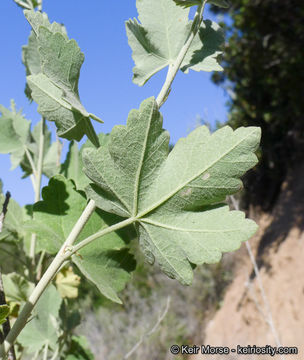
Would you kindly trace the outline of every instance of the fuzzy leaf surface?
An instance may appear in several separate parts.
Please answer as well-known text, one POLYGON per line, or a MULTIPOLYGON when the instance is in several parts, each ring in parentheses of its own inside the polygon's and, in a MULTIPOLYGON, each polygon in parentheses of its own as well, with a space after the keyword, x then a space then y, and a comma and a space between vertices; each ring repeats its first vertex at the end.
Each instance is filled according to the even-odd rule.
MULTIPOLYGON (((73 182, 64 178, 61 174, 50 179, 48 186, 42 189, 42 196, 43 200, 35 204, 33 210, 33 220, 27 223, 26 227, 37 234, 37 249, 44 250, 51 254, 57 253, 71 231, 86 206, 87 202, 83 195, 75 190, 75 186, 73 182)), ((96 240, 92 243, 81 250, 78 255, 73 257, 73 261, 84 275, 96 285, 103 295, 116 302, 120 302, 117 292, 123 289, 126 283, 130 278, 130 273, 134 268, 134 261, 132 256, 128 254, 125 243, 117 233, 113 233, 96 240)), ((92 215, 84 228, 78 238, 78 242, 95 233, 113 222, 114 216, 103 216, 99 210, 92 215)))
POLYGON ((240 177, 258 162, 255 153, 260 139, 260 128, 241 128, 235 131, 228 127, 222 128, 211 135, 207 127, 203 126, 196 129, 185 138, 179 140, 168 156, 169 134, 162 129, 162 118, 154 98, 149 98, 142 103, 139 110, 132 110, 129 115, 126 126, 116 126, 112 131, 108 145, 96 150, 90 149, 85 151, 83 158, 86 174, 94 182, 87 189, 87 195, 96 201, 97 206, 108 212, 134 219, 139 236, 140 245, 149 262, 157 261, 164 272, 169 276, 177 279, 185 285, 192 282, 192 264, 213 263, 220 259, 222 252, 235 250, 256 231, 257 226, 253 221, 245 219, 243 213, 229 210, 227 206, 219 203, 229 194, 237 192, 243 186, 240 177))
POLYGON ((27 76, 27 81, 30 88, 32 97, 38 105, 38 112, 47 119, 56 123, 58 135, 70 140, 74 139, 79 141, 85 133, 95 146, 98 146, 98 140, 90 120, 91 115, 84 108, 80 100, 78 90, 78 84, 80 73, 80 69, 84 60, 84 55, 80 50, 75 40, 69 40, 61 25, 55 23, 51 25, 45 15, 38 12, 30 11, 24 11, 25 15, 31 26, 36 37, 36 47, 38 51, 40 59, 40 73, 37 63, 33 64, 33 56, 35 44, 28 45, 24 54, 24 62, 27 66, 27 70, 31 75, 27 76))
POLYGON ((0 106, 0 111, 1 115, 0 120, 1 129, 0 134, 0 153, 8 153, 15 154, 17 153, 23 156, 25 152, 25 146, 28 140, 30 133, 30 128, 31 122, 27 120, 22 116, 21 112, 17 112, 15 106, 14 102, 12 100, 11 105, 11 110, 8 109, 1 105, 0 106))
MULTIPOLYGON (((62 33, 62 35, 66 36, 66 31, 63 25, 59 24, 55 22, 51 24, 48 19, 47 15, 44 13, 36 13, 32 12, 27 14, 29 20, 33 26, 34 29, 32 30, 28 39, 28 44, 22 47, 22 60, 25 67, 27 76, 32 75, 38 74, 42 71, 40 54, 38 50, 39 43, 36 36, 34 30, 38 33, 39 26, 45 26, 46 28, 50 28, 52 32, 57 32, 62 33)), ((25 93, 29 99, 29 100, 33 100, 31 95, 31 91, 27 83, 26 85, 25 93)))
MULTIPOLYGON (((138 19, 131 19, 126 22, 126 28, 129 44, 133 52, 132 56, 135 63, 133 81, 140 86, 144 85, 152 76, 162 69, 174 63, 190 32, 192 23, 189 19, 189 10, 176 5, 173 0, 159 0, 157 4, 148 0, 137 0, 138 19)), ((187 57, 182 64, 182 68, 192 69, 198 71, 217 71, 222 70, 221 66, 217 63, 217 58, 220 53, 219 38, 223 41, 223 37, 222 33, 218 31, 218 26, 214 25, 210 27, 206 30, 207 25, 203 23, 199 34, 197 34, 193 41, 194 45, 189 48, 187 57), (214 59, 212 63, 210 57, 214 59), (196 53, 199 52, 200 56, 196 53)))

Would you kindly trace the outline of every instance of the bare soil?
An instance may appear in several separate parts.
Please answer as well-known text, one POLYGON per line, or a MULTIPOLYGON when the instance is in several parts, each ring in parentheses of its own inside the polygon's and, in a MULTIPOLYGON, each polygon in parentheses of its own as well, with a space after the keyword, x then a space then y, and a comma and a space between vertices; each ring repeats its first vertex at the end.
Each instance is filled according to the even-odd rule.
MULTIPOLYGON (((257 359, 262 360, 279 359, 304 360, 304 354, 304 215, 304 166, 299 166, 296 172, 292 174, 282 186, 281 194, 271 214, 255 214, 251 211, 252 217, 258 222, 260 229, 250 242, 260 270, 261 277, 279 340, 281 346, 298 346, 299 355, 274 356, 264 355, 239 355, 231 353, 227 355, 210 355, 190 356, 191 359, 229 360, 234 359, 241 360, 257 359)), ((269 345, 276 346, 278 342, 267 321, 269 312, 263 301, 253 269, 253 265, 250 260, 244 243, 241 248, 235 255, 236 268, 234 280, 227 290, 221 307, 205 327, 204 345, 227 346, 234 349, 239 345, 243 346, 252 345, 262 346, 269 345)))

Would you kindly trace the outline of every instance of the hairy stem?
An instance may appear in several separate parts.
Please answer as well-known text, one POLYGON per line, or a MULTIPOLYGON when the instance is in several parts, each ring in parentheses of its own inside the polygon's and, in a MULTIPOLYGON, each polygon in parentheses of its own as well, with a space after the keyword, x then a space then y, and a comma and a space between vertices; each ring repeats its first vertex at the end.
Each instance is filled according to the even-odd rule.
POLYGON ((75 254, 78 251, 95 240, 109 233, 116 231, 125 227, 135 222, 136 218, 129 218, 125 220, 113 225, 103 229, 96 233, 83 240, 78 244, 71 249, 71 255, 75 254))
POLYGON ((26 146, 24 147, 25 153, 32 169, 33 175, 34 175, 34 179, 38 178, 37 177, 37 172, 36 167, 34 161, 30 152, 27 148, 26 146))
POLYGON ((48 343, 46 343, 44 349, 43 356, 43 360, 47 360, 48 358, 48 343))
POLYGON ((160 108, 163 105, 167 98, 172 84, 190 47, 192 42, 198 31, 200 26, 203 19, 203 14, 204 10, 207 0, 204 0, 203 4, 198 6, 189 35, 185 43, 179 53, 174 63, 170 65, 168 70, 167 77, 163 86, 156 100, 160 108))
POLYGON ((72 253, 69 249, 73 244, 89 219, 94 212, 96 207, 94 200, 90 200, 88 204, 69 235, 54 259, 36 286, 13 326, 11 330, 5 339, 4 343, 0 347, 0 360, 4 360, 7 353, 26 324, 31 314, 34 307, 42 294, 55 276, 62 265, 72 254, 72 253))
MULTIPOLYGON (((40 199, 40 194, 42 175, 43 162, 44 154, 45 132, 45 123, 46 121, 44 117, 42 120, 40 136, 39 147, 38 161, 36 174, 35 179, 35 203, 39 201, 40 199)), ((32 264, 34 268, 35 265, 35 258, 36 238, 36 234, 32 234, 30 249, 30 257, 32 260, 32 264)))

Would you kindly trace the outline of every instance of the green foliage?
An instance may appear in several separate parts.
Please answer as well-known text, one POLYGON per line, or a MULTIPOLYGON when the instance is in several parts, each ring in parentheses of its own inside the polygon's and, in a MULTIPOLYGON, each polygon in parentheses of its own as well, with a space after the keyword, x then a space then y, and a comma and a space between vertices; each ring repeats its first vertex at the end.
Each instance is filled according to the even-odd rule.
MULTIPOLYGON (((72 141, 70 144, 68 153, 67 154, 65 162, 61 165, 61 173, 68 179, 73 179, 76 185, 77 190, 84 190, 86 186, 88 186, 90 182, 83 171, 83 167, 82 154, 84 149, 93 147, 92 142, 88 141, 82 146, 80 151, 76 142, 72 141)), ((108 141, 108 135, 101 133, 98 136, 100 145, 106 145, 108 141)))
POLYGON ((17 112, 15 107, 15 103, 11 100, 11 110, 6 109, 4 106, 0 105, 0 111, 2 115, 0 119, 1 128, 0 137, 0 153, 11 154, 11 158, 14 159, 12 163, 14 167, 18 166, 20 161, 23 157, 25 153, 26 146, 29 140, 30 134, 30 121, 26 120, 22 115, 21 112, 17 112), (19 162, 16 160, 19 159, 19 162))
MULTIPOLYGON (((38 238, 37 251, 45 250, 51 254, 56 254, 59 250, 71 231, 74 225, 82 213, 86 206, 87 202, 83 195, 75 190, 75 186, 73 182, 65 179, 62 175, 54 176, 50 181, 49 185, 42 190, 42 196, 43 200, 35 204, 33 208, 33 220, 29 221, 26 226, 28 230, 35 232, 38 238)), ((73 256, 73 261, 84 275, 96 285, 103 295, 116 302, 121 302, 116 293, 123 289, 126 283, 130 278, 129 272, 134 269, 134 262, 132 256, 129 255, 126 248, 126 244, 117 233, 111 233, 97 240, 80 251, 77 255, 73 256)), ((97 232, 99 230, 106 227, 118 218, 104 215, 99 211, 93 214, 80 234, 78 238, 78 242, 97 232)))
POLYGON ((80 73, 80 69, 85 57, 74 40, 69 40, 61 25, 55 23, 51 25, 48 20, 45 14, 39 12, 29 11, 25 11, 25 15, 33 29, 33 33, 30 37, 29 44, 25 49, 23 58, 29 74, 27 78, 27 82, 31 91, 31 96, 38 104, 38 110, 41 115, 47 119, 56 123, 58 135, 70 140, 74 139, 78 141, 86 134, 93 144, 98 147, 99 145, 97 136, 90 121, 90 117, 96 118, 97 117, 87 112, 80 101, 78 91, 78 84, 80 73), (39 53, 40 65, 37 64, 37 52, 39 53), (30 38, 35 36, 35 40, 30 38))
POLYGON ((0 305, 0 325, 4 323, 5 322, 7 317, 8 317, 10 311, 9 306, 5 305, 0 305))
MULTIPOLYGON (((199 5, 203 4, 203 0, 174 0, 174 1, 176 4, 185 8, 199 5)), ((207 2, 216 6, 225 8, 229 7, 230 3, 226 0, 208 0, 207 2)))
POLYGON ((58 346, 58 337, 59 325, 56 320, 58 317, 62 299, 54 286, 50 285, 39 300, 36 306, 33 319, 28 323, 18 338, 18 340, 22 346, 26 347, 28 353, 34 353, 39 351, 46 346, 55 351, 58 346))
MULTIPOLYGON (((228 124, 235 128, 242 126, 260 126, 263 132, 259 165, 245 177, 247 203, 262 206, 266 211, 274 204, 287 173, 293 169, 297 169, 302 158, 304 126, 303 116, 304 112, 304 104, 302 100, 304 78, 303 67, 303 57, 299 47, 304 40, 304 13, 302 0, 289 1, 281 0, 262 1, 234 0, 228 17, 224 17, 226 24, 226 32, 229 37, 223 58, 223 66, 225 70, 222 74, 213 74, 214 81, 226 87, 231 97, 229 101, 230 117, 228 124)), ((218 14, 220 9, 213 8, 218 14)))
MULTIPOLYGON (((25 119, 21 113, 21 111, 17 112, 13 101, 11 102, 11 111, 0 104, 0 111, 2 114, 0 121, 2 127, 2 131, 0 135, 0 153, 8 153, 12 156, 10 158, 13 169, 20 165, 24 173, 24 177, 33 174, 33 165, 37 170, 39 155, 39 148, 41 132, 42 121, 36 124, 32 132, 30 129, 31 122, 25 119), (29 154, 34 163, 30 163, 29 158, 29 154)), ((44 134, 45 136, 44 143, 42 169, 42 173, 48 177, 51 177, 59 172, 59 167, 57 166, 58 150, 58 143, 51 143, 51 133, 45 125, 44 134)))
POLYGON ((254 154, 259 142, 260 132, 258 128, 241 128, 234 132, 228 126, 211 135, 207 127, 199 127, 186 138, 179 141, 168 156, 169 146, 169 134, 162 129, 162 118, 154 97, 143 102, 139 110, 131 110, 126 126, 116 126, 112 131, 108 145, 97 150, 89 149, 85 151, 83 159, 87 176, 95 183, 87 188, 88 197, 92 198, 101 209, 124 217, 133 218, 136 225, 142 250, 151 264, 156 260, 167 275, 180 281, 184 284, 190 284, 192 279, 192 264, 212 263, 219 261, 222 252, 236 250, 242 241, 247 239, 256 231, 256 226, 252 221, 244 219, 244 215, 239 212, 229 212, 228 207, 218 204, 227 195, 237 192, 241 187, 240 177, 250 168, 256 164, 257 160, 254 154))
MULTIPOLYGON (((0 234, 0 241, 17 242, 25 235, 25 231, 23 227, 23 222, 26 216, 24 209, 19 206, 19 204, 13 199, 11 197, 8 206, 8 210, 4 220, 2 232, 0 234)), ((5 199, 4 195, 0 193, 0 204, 2 205, 5 199)))
POLYGON ((9 303, 14 303, 21 304, 26 302, 34 288, 34 284, 25 279, 26 278, 19 274, 15 273, 8 274, 3 274, 3 283, 5 291, 6 301, 9 303))
MULTIPOLYGON (((14 102, 11 111, 1 106, 0 152, 11 155, 12 166, 21 166, 25 176, 31 175, 36 203, 23 209, 14 200, 10 201, 0 237, 0 263, 6 264, 3 280, 8 306, 0 306, 0 324, 9 315, 19 317, 10 335, 12 344, 23 328, 18 340, 25 357, 32 353, 35 359, 43 352, 43 358, 62 358, 70 360, 90 360, 94 358, 84 338, 72 335, 80 320, 79 305, 71 300, 77 298, 79 288, 85 289, 86 283, 79 278, 80 273, 96 287, 106 299, 121 304, 118 294, 130 279, 135 266, 134 253, 139 257, 135 241, 130 244, 132 238, 138 238, 142 255, 152 264, 156 261, 163 272, 185 284, 191 284, 194 266, 219 261, 223 253, 235 250, 256 231, 256 224, 238 211, 231 211, 223 202, 227 195, 234 194, 242 188, 241 177, 258 162, 255 154, 260 140, 260 131, 257 127, 240 128, 235 131, 227 126, 211 134, 206 126, 199 127, 185 138, 179 140, 170 153, 169 135, 162 127, 162 118, 159 109, 165 100, 178 69, 186 73, 191 69, 197 71, 221 71, 218 59, 224 38, 219 25, 208 20, 203 21, 204 1, 160 0, 156 5, 148 0, 137 0, 139 20, 130 20, 125 24, 135 64, 133 82, 142 86, 152 75, 169 66, 168 76, 157 100, 152 97, 142 102, 139 110, 130 111, 126 126, 115 126, 110 135, 96 135, 90 119, 101 120, 86 111, 79 98, 78 83, 84 56, 74 40, 69 40, 63 25, 50 23, 45 13, 25 10, 25 15, 32 28, 28 43, 23 49, 22 57, 27 76, 26 96, 36 102, 43 119, 31 131, 31 123, 16 111, 14 102), (44 120, 55 121, 58 136, 79 141, 85 133, 89 139, 79 150, 78 145, 72 140, 65 162, 60 164, 61 142, 51 143, 51 135, 44 120), (42 173, 50 178, 48 186, 44 187, 39 202, 42 173), (189 7, 198 5, 198 10, 193 21, 189 19, 189 7), (16 259, 12 267, 7 265, 7 256, 16 259), (35 307, 33 313, 28 301, 35 307)), ((41 10, 42 2, 15 0, 21 7, 41 10)), ((0 359, 4 358, 9 348, 6 341, 0 348, 0 359)), ((226 0, 209 0, 214 5, 227 6, 226 0)), ((1 194, 1 204, 5 197, 1 194)))
POLYGON ((72 342, 71 346, 70 353, 66 359, 67 360, 94 360, 94 357, 90 350, 89 350, 87 341, 85 337, 81 336, 73 336, 72 338, 72 342))
MULTIPOLYGON (((187 39, 193 22, 189 20, 189 9, 183 9, 175 5, 173 0, 160 0, 158 5, 148 0, 137 0, 138 16, 140 23, 135 19, 126 22, 126 27, 129 44, 133 52, 132 56, 135 63, 133 81, 138 85, 142 86, 155 74, 162 69, 173 64, 187 39)), ((190 69, 197 71, 218 71, 222 70, 217 59, 221 52, 219 46, 224 41, 222 31, 218 25, 209 21, 203 22, 199 31, 191 45, 183 62, 181 68, 182 71, 186 72, 190 69)))
MULTIPOLYGON (((43 152, 42 173, 50 178, 59 172, 58 160, 58 146, 61 146, 61 144, 57 142, 51 142, 51 133, 45 124, 44 133, 44 147, 43 152)), ((41 133, 41 126, 43 126, 43 122, 41 121, 35 125, 30 135, 30 140, 27 145, 29 153, 30 153, 33 160, 36 168, 38 167, 39 155, 39 149, 41 133)), ((24 172, 24 177, 31 175, 33 171, 32 167, 29 161, 27 156, 23 156, 23 158, 20 165, 24 172)))

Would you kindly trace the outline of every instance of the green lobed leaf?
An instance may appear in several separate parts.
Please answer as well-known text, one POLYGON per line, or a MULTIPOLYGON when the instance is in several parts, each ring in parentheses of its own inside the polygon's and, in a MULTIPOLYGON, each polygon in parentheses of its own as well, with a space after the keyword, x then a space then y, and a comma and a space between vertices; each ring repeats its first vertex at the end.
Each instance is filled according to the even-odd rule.
POLYGON ((188 73, 190 69, 196 71, 222 71, 223 69, 218 62, 218 57, 223 53, 220 50, 224 41, 224 34, 220 26, 216 23, 209 20, 206 20, 202 22, 201 26, 197 35, 194 39, 191 45, 189 50, 186 55, 181 68, 182 72, 188 73))
POLYGON ((77 298, 78 296, 78 288, 80 284, 80 277, 74 273, 72 267, 68 267, 70 268, 65 268, 63 269, 57 274, 55 283, 56 283, 57 290, 58 290, 62 298, 77 298))
POLYGON ((245 219, 243 213, 229 210, 227 206, 219 203, 228 195, 236 192, 242 187, 241 176, 258 162, 254 153, 258 146, 260 138, 260 129, 255 127, 239 129, 235 131, 228 127, 222 128, 211 135, 207 127, 203 126, 196 129, 185 138, 179 140, 168 156, 169 136, 162 128, 162 118, 154 98, 149 98, 142 103, 139 110, 132 110, 129 115, 126 126, 115 126, 112 131, 108 145, 97 150, 91 149, 84 151, 83 159, 86 174, 94 182, 87 189, 87 195, 96 202, 97 206, 104 210, 133 220, 137 227, 140 245, 148 261, 152 263, 156 260, 167 275, 178 280, 185 285, 192 281, 192 264, 212 263, 219 260, 223 252, 235 250, 256 231, 257 226, 253 221, 245 219))
POLYGON ((25 152, 25 146, 29 138, 30 134, 30 128, 31 122, 27 120, 22 116, 21 111, 17 112, 16 110, 14 101, 12 99, 11 104, 11 110, 8 109, 1 105, 0 106, 0 110, 1 114, 0 121, 1 128, 0 137, 0 153, 8 154, 9 153, 13 155, 18 153, 21 158, 25 152))
POLYGON ((45 292, 43 293, 36 306, 34 312, 34 317, 25 327, 19 336, 18 339, 22 346, 26 348, 27 352, 34 353, 43 349, 47 343, 52 350, 56 349, 58 338, 59 323, 58 325, 59 311, 62 300, 54 285, 49 285, 45 292))
MULTIPOLYGON (((10 198, 8 206, 7 211, 3 224, 3 228, 0 234, 0 241, 3 240, 11 242, 16 242, 20 241, 25 234, 23 226, 23 222, 25 218, 25 210, 12 198, 10 198)), ((0 192, 0 204, 1 207, 5 200, 5 196, 0 192)))
MULTIPOLYGON (((73 141, 70 143, 68 152, 64 163, 62 164, 60 172, 68 179, 72 179, 76 185, 77 190, 84 190, 87 185, 89 185, 90 181, 83 171, 83 167, 82 156, 83 150, 87 148, 94 148, 93 144, 88 140, 79 150, 77 144, 73 141)), ((101 133, 98 136, 100 144, 105 145, 108 141, 108 135, 101 133)))
MULTIPOLYGON (((189 19, 189 9, 184 9, 176 5, 173 0, 160 0, 155 7, 155 3, 148 0, 137 0, 138 19, 131 19, 126 22, 126 28, 129 44, 133 51, 132 56, 135 63, 133 81, 140 86, 144 85, 152 76, 162 69, 174 63, 190 32, 192 23, 189 19)), ((221 71, 222 67, 218 63, 217 59, 220 52, 220 46, 223 41, 223 35, 218 25, 214 24, 209 22, 203 22, 199 34, 197 34, 182 64, 182 69, 192 69, 198 71, 221 71)))
POLYGON ((5 291, 6 301, 21 304, 19 303, 25 302, 27 301, 30 295, 34 289, 35 285, 31 282, 26 279, 22 276, 16 273, 12 273, 8 274, 3 274, 3 283, 5 291))
MULTIPOLYGON (((43 200, 35 204, 33 210, 33 220, 26 223, 25 227, 37 234, 37 250, 45 250, 51 254, 57 253, 86 206, 87 202, 83 195, 75 190, 75 186, 73 182, 64 178, 61 174, 50 179, 48 186, 42 189, 42 196, 43 200)), ((121 302, 116 293, 123 289, 126 283, 130 278, 130 273, 135 267, 134 261, 132 256, 128 254, 125 243, 117 233, 112 233, 95 241, 81 250, 78 254, 73 257, 73 261, 84 275, 96 285, 103 295, 116 302, 121 302)), ((95 233, 110 224, 117 221, 116 217, 103 215, 99 209, 92 215, 84 228, 78 238, 78 242, 95 233)))
MULTIPOLYGON (((28 40, 28 44, 22 47, 22 60, 25 67, 27 76, 39 74, 42 71, 41 66, 41 61, 40 54, 38 50, 39 43, 36 36, 34 31, 32 29, 28 40)), ((44 26, 51 29, 52 32, 58 32, 63 34, 61 35, 67 36, 64 26, 55 22, 51 24, 50 23, 45 13, 36 13, 34 17, 32 12, 29 16, 31 23, 37 32, 40 26, 44 26)), ((25 93, 30 100, 32 100, 31 91, 27 83, 26 85, 25 93)))
POLYGON ((87 112, 80 101, 78 90, 78 84, 80 73, 80 69, 84 60, 84 55, 80 50, 75 40, 69 40, 62 26, 56 23, 50 24, 45 14, 39 12, 29 11, 24 11, 25 15, 31 26, 36 37, 36 43, 32 40, 24 51, 24 60, 27 70, 30 74, 27 78, 27 82, 31 91, 31 96, 38 104, 38 112, 47 119, 56 123, 58 135, 70 140, 74 139, 78 141, 86 134, 95 146, 99 146, 98 139, 89 117, 98 118, 87 112), (33 58, 37 55, 37 47, 40 60, 40 69, 33 58))
POLYGON ((10 310, 9 306, 7 305, 0 305, 0 325, 1 325, 5 322, 7 317, 8 317, 10 310))
MULTIPOLYGON (((13 101, 11 101, 11 110, 10 110, 0 105, 0 111, 2 115, 0 118, 0 123, 2 126, 2 130, 0 133, 0 153, 9 153, 11 157, 12 170, 13 169, 20 165, 24 172, 24 177, 28 176, 33 173, 32 168, 26 155, 26 150, 30 153, 37 168, 39 153, 39 146, 42 121, 39 122, 34 128, 32 132, 30 131, 31 123, 30 121, 25 119, 21 113, 21 111, 17 112, 13 101)), ((56 143, 51 143, 51 133, 45 125, 45 136, 44 145, 43 164, 42 173, 48 177, 51 177, 59 172, 59 168, 56 161, 58 148, 56 143)))

